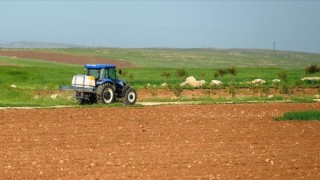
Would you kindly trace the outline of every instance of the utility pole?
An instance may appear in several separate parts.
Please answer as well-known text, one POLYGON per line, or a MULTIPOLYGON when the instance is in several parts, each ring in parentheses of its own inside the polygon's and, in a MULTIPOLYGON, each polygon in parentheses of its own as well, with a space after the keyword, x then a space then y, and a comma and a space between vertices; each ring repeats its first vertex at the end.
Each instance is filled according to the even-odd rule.
POLYGON ((273 52, 275 55, 276 47, 276 42, 274 40, 273 45, 273 52))

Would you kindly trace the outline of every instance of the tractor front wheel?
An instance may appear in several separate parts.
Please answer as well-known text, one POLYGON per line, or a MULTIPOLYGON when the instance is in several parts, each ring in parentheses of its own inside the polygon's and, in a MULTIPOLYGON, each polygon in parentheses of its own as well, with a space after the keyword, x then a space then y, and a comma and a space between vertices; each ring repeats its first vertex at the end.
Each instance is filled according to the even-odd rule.
POLYGON ((115 101, 115 95, 114 91, 115 93, 114 87, 110 84, 106 83, 106 84, 101 85, 98 87, 96 97, 97 95, 97 102, 99 103, 103 103, 107 104, 112 103, 115 101))
POLYGON ((128 105, 132 105, 135 104, 137 97, 137 95, 134 89, 132 88, 128 88, 125 93, 124 102, 124 104, 128 105))

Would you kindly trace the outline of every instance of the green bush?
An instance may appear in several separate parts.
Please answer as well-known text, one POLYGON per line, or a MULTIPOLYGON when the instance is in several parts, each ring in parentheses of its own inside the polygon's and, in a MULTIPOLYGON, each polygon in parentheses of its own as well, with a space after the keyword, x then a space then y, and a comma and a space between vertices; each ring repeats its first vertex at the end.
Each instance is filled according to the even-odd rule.
POLYGON ((174 85, 169 85, 169 87, 170 91, 174 93, 176 97, 181 97, 181 96, 183 92, 183 87, 182 87, 178 84, 174 85))
POLYGON ((313 65, 308 66, 305 70, 306 72, 306 74, 314 74, 318 72, 320 72, 320 67, 319 67, 315 64, 313 65))

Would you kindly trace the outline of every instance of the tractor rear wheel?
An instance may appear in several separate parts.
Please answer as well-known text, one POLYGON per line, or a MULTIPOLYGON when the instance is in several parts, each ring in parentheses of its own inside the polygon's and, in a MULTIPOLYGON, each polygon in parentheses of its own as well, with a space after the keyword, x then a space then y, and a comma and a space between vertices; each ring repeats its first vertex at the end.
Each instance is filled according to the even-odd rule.
POLYGON ((85 100, 83 99, 77 99, 78 104, 80 105, 84 105, 85 104, 85 100))
POLYGON ((132 88, 128 88, 125 93, 124 100, 124 104, 128 105, 132 105, 135 104, 137 97, 137 95, 134 89, 132 88))
POLYGON ((101 85, 98 87, 96 96, 97 100, 98 103, 102 103, 106 104, 113 103, 115 100, 115 95, 114 91, 115 93, 114 87, 110 84, 106 83, 106 84, 101 85))

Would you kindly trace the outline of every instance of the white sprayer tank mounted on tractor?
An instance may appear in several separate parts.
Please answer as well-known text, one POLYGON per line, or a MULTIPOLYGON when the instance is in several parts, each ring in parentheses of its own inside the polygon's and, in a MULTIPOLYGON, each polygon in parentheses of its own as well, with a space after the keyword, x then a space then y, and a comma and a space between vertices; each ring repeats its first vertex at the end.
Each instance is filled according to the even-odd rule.
MULTIPOLYGON (((60 90, 71 90, 75 91, 75 97, 80 104, 102 103, 106 104, 113 103, 117 99, 123 99, 125 105, 126 104, 131 105, 135 104, 137 97, 135 90, 124 82, 123 80, 117 79, 116 66, 108 64, 87 64, 83 66, 85 66, 86 70, 86 75, 75 75, 72 80, 71 86, 60 86, 60 90)), ((121 70, 119 70, 119 74, 121 74, 121 70)))

